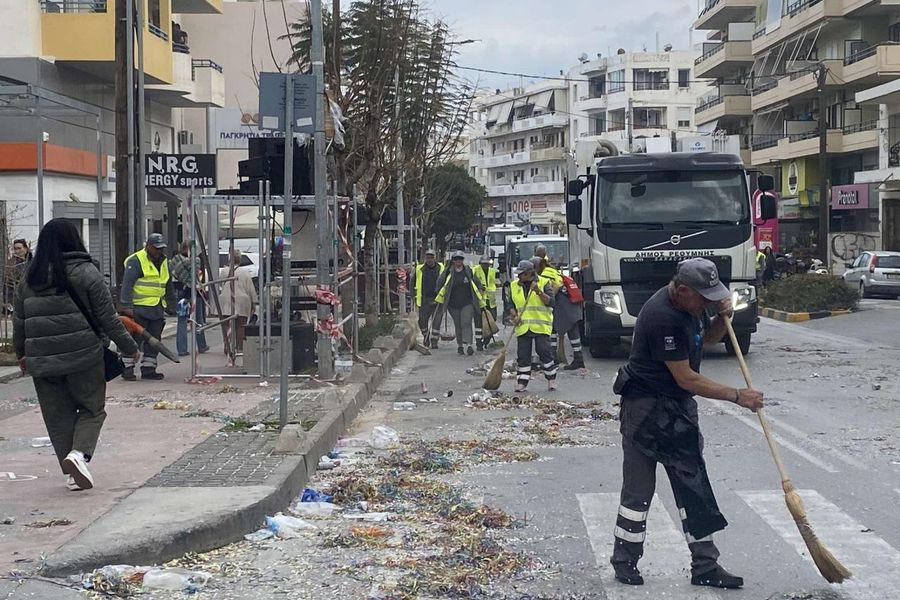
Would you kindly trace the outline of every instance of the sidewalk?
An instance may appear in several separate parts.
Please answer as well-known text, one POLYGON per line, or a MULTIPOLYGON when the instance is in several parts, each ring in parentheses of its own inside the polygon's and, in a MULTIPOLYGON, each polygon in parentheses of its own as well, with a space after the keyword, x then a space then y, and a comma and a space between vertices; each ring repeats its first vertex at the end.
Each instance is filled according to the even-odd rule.
MULTIPOLYGON (((367 358, 382 368, 357 366, 347 383, 337 386, 304 382, 291 383, 290 426, 283 431, 248 431, 246 425, 277 420, 278 381, 263 388, 258 380, 228 379, 209 385, 183 384, 190 371, 188 363, 161 366, 167 380, 152 383, 115 381, 109 388, 108 416, 92 467, 97 487, 89 492, 67 492, 50 447, 32 448, 32 438, 47 436, 38 409, 0 421, 0 471, 15 473, 15 480, 0 480, 3 499, 0 522, 11 516, 15 523, 0 526, 0 571, 58 575, 82 572, 111 563, 155 564, 189 551, 209 549, 230 542, 257 528, 265 515, 281 510, 299 493, 310 472, 365 403, 376 386, 408 346, 409 330, 395 330, 395 338, 381 338, 367 358), (243 417, 246 421, 222 430, 228 418, 243 417)), ((209 336, 213 351, 200 357, 205 370, 225 365, 218 332, 209 336)))

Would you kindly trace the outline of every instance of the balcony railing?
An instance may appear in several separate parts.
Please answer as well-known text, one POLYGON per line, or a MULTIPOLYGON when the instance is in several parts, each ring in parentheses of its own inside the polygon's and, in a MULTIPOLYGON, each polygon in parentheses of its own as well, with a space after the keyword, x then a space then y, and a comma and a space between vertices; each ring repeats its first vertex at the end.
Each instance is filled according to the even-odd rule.
POLYGON ((875 55, 877 53, 878 45, 874 45, 854 53, 844 58, 843 65, 848 66, 875 55))
POLYGON ((783 12, 783 16, 793 17, 794 16, 816 4, 820 3, 823 0, 797 0, 794 2, 788 3, 783 12))
POLYGON ((670 86, 669 82, 661 82, 648 81, 644 82, 634 82, 634 90, 637 91, 660 90, 668 90, 670 86))
POLYGON ((174 52, 186 54, 190 54, 190 47, 186 44, 174 42, 173 41, 172 46, 173 53, 174 52))
POLYGON ((750 95, 756 96, 770 90, 774 89, 778 84, 778 79, 775 79, 759 85, 753 88, 750 95))
POLYGON ((50 13, 103 13, 107 12, 107 0, 40 0, 40 5, 43 12, 50 13))
POLYGON ((196 70, 202 68, 210 68, 219 72, 219 73, 223 73, 223 67, 215 62, 211 60, 207 59, 192 59, 192 80, 196 80, 196 70))
POLYGON ((752 37, 752 41, 762 37, 766 35, 766 33, 767 33, 765 28, 764 28, 755 32, 752 37))
POLYGON ((720 3, 720 0, 707 0, 706 4, 704 8, 701 12, 699 16, 703 16, 705 14, 713 8, 720 3))
POLYGON ((789 134, 787 137, 791 143, 815 138, 819 136, 818 128, 810 131, 799 133, 789 134))
POLYGON ((819 67, 807 67, 791 73, 789 77, 791 81, 796 80, 811 73, 815 73, 819 67))
POLYGON ((158 26, 152 23, 148 23, 148 31, 152 34, 160 38, 165 41, 169 40, 168 34, 158 26))
POLYGON ((724 42, 716 45, 710 50, 706 52, 695 60, 694 65, 698 65, 712 56, 724 50, 725 44, 724 42))
POLYGON ((786 137, 782 134, 759 134, 757 135, 753 135, 751 141, 751 148, 753 151, 757 151, 777 146, 779 139, 786 137))
POLYGON ((720 104, 724 103, 724 97, 718 97, 713 99, 709 100, 698 105, 695 109, 695 114, 702 112, 720 104))
POLYGON ((867 131, 875 130, 878 126, 878 119, 873 120, 869 120, 858 123, 847 125, 842 128, 842 132, 845 134, 850 134, 867 131))

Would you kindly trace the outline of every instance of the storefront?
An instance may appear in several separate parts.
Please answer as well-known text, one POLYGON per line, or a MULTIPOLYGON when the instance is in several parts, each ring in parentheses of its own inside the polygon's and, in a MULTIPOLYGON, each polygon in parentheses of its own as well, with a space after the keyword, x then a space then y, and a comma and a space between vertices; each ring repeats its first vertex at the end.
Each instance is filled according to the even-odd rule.
POLYGON ((831 271, 836 274, 842 273, 847 263, 851 262, 863 252, 882 249, 882 243, 880 229, 877 185, 872 184, 833 185, 831 192, 830 241, 831 271))
POLYGON ((819 203, 818 166, 816 159, 806 158, 799 158, 794 160, 783 162, 781 170, 782 177, 781 196, 778 207, 778 229, 779 251, 783 253, 793 253, 808 254, 813 253, 818 233, 819 203))

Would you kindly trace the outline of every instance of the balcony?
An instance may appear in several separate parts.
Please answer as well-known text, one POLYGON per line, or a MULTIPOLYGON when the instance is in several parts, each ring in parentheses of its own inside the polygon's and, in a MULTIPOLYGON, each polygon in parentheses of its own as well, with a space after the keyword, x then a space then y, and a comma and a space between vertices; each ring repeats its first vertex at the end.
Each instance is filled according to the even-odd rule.
POLYGON ((502 185, 487 186, 488 195, 492 197, 557 194, 562 195, 564 191, 565 182, 557 181, 549 181, 551 182, 529 183, 521 183, 502 185))
MULTIPOLYGON (((761 166, 769 163, 790 160, 819 153, 819 136, 816 128, 808 131, 789 134, 780 134, 758 135, 753 136, 751 160, 752 166, 761 166)), ((843 131, 839 129, 829 129, 827 135, 827 153, 832 154, 854 151, 844 148, 844 139, 843 131)))
POLYGON ((748 40, 735 40, 719 43, 695 61, 695 76, 702 78, 717 78, 726 76, 731 72, 743 65, 753 63, 753 55, 751 51, 752 42, 748 40))
POLYGON ((848 83, 855 83, 874 84, 881 83, 900 76, 900 44, 886 43, 872 46, 845 58, 843 62, 842 79, 848 83))
POLYGON ((531 162, 552 161, 560 161, 566 159, 566 151, 564 148, 557 146, 547 146, 535 144, 531 146, 530 155, 531 162))
MULTIPOLYGON (((789 75, 767 81, 753 89, 751 106, 754 112, 771 106, 810 97, 816 94, 818 89, 818 71, 816 67, 810 66, 799 70, 789 75)), ((828 60, 824 62, 827 68, 826 81, 826 86, 834 86, 843 85, 844 81, 842 74, 843 70, 842 61, 838 60, 828 60)))
POLYGON ((842 132, 842 151, 847 153, 867 150, 878 147, 879 143, 880 132, 877 119, 871 119, 862 122, 843 126, 842 132))
POLYGON ((196 107, 225 107, 225 81, 222 67, 213 61, 205 59, 192 59, 192 74, 194 82, 194 92, 188 96, 196 107))
MULTIPOLYGON (((59 62, 89 73, 110 82, 115 81, 115 4, 104 0, 41 0, 42 54, 59 62)), ((172 46, 168 40, 171 20, 167 10, 163 10, 160 20, 163 26, 157 27, 150 23, 143 33, 145 75, 147 84, 173 84, 172 46)))
POLYGON ((590 96, 583 96, 578 99, 577 105, 578 111, 605 110, 608 104, 607 95, 598 95, 596 96, 592 95, 590 96))
POLYGON ((223 11, 223 0, 172 0, 172 12, 176 14, 221 14, 223 11))
POLYGON ((836 18, 842 16, 844 0, 793 0, 788 3, 783 12, 779 27, 771 32, 762 30, 753 36, 752 49, 754 54, 761 53, 775 45, 812 26, 820 23, 827 18, 836 18))
POLYGON ((523 150, 513 152, 503 152, 493 155, 478 156, 475 162, 475 166, 482 168, 491 168, 508 166, 529 163, 531 160, 529 151, 523 150))
POLYGON ((730 22, 748 22, 753 20, 756 8, 757 2, 753 0, 707 0, 702 11, 693 24, 692 29, 699 30, 717 30, 724 29, 730 22))
POLYGON ((224 77, 222 67, 210 60, 200 60, 192 59, 189 53, 177 52, 172 54, 174 83, 165 85, 146 85, 146 90, 148 97, 166 106, 187 108, 198 107, 224 107, 224 77))
POLYGON ((514 133, 521 132, 548 127, 564 127, 568 126, 568 115, 547 113, 542 115, 521 119, 514 120, 511 125, 506 123, 495 126, 487 131, 484 137, 491 138, 514 133))
POLYGON ((749 94, 732 94, 718 97, 701 104, 695 108, 695 121, 696 125, 701 125, 729 117, 738 118, 752 116, 751 101, 749 94))

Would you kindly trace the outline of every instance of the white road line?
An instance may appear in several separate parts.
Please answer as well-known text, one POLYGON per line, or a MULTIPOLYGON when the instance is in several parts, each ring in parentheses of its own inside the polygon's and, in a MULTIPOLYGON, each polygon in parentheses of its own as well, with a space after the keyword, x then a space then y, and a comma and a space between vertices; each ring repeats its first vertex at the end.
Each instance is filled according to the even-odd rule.
MULTIPOLYGON (((829 463, 811 454, 777 433, 773 431, 772 434, 779 445, 790 450, 805 459, 809 462, 830 473, 837 473, 840 471, 829 463)), ((716 409, 721 410, 755 430, 762 436, 763 432, 762 428, 756 416, 751 417, 741 413, 741 410, 724 403, 715 401, 707 401, 713 404, 716 409)))
MULTIPOLYGON (((820 540, 853 574, 852 578, 846 581, 839 588, 842 594, 855 600, 867 600, 896 598, 900 583, 900 552, 872 532, 864 533, 866 527, 844 513, 814 490, 798 490, 805 505, 810 524, 820 540)), ((785 505, 782 491, 736 491, 738 495, 799 554, 810 563, 810 568, 815 569, 806 547, 785 505)))
POLYGON ((764 319, 762 329, 764 334, 768 328, 786 330, 795 335, 816 340, 821 343, 827 344, 829 348, 833 348, 837 350, 845 350, 850 347, 860 349, 871 350, 874 344, 856 339, 819 331, 793 323, 782 322, 771 319, 764 319))
POLYGON ((827 452, 837 459, 852 467, 863 470, 869 470, 870 466, 863 462, 837 450, 833 447, 826 444, 797 428, 782 421, 773 421, 770 417, 769 420, 775 427, 780 428, 801 439, 822 451, 827 452))
POLYGON ((674 522, 658 496, 654 495, 647 523, 647 536, 645 544, 645 555, 638 565, 646 581, 644 586, 629 586, 615 582, 613 569, 609 562, 613 546, 613 534, 619 501, 619 493, 576 494, 583 518, 608 600, 623 600, 671 598, 681 600, 712 600, 720 598, 713 590, 690 585, 690 554, 680 524, 674 522))

